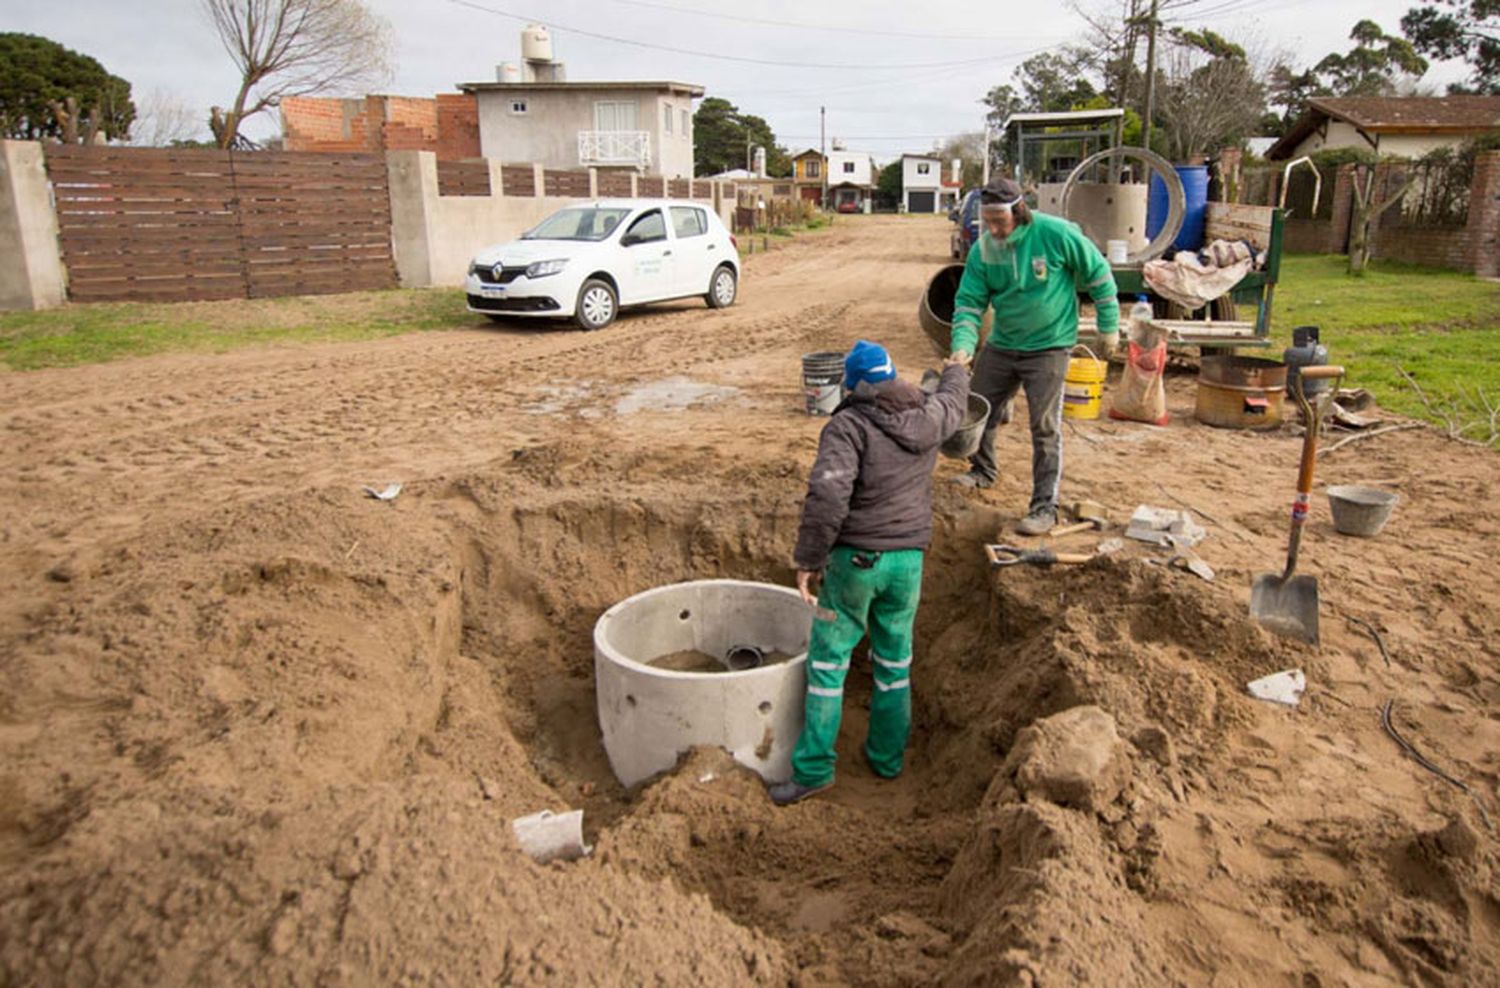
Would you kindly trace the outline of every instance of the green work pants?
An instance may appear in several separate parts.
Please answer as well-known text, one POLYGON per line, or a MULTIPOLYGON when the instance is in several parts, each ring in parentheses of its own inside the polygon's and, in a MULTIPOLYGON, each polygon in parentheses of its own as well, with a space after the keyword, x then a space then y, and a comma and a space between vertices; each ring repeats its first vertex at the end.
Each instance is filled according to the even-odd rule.
POLYGON ((813 622, 806 665, 807 683, 804 725, 792 755, 793 779, 802 786, 820 786, 833 781, 836 743, 841 720, 843 689, 852 653, 868 628, 875 688, 871 701, 869 727, 864 750, 876 774, 890 778, 900 774, 911 721, 910 673, 912 661, 913 625, 919 601, 924 551, 915 548, 875 553, 837 545, 829 557, 813 622), (854 565, 855 556, 876 559, 868 569, 854 565))

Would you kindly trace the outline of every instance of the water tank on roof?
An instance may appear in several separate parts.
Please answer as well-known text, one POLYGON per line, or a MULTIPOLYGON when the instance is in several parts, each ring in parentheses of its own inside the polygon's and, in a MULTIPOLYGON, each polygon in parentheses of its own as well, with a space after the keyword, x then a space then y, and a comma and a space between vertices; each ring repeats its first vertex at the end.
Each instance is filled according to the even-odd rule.
POLYGON ((498 81, 502 83, 520 83, 522 80, 522 75, 519 66, 514 63, 506 62, 497 66, 496 72, 498 81))
POLYGON ((528 61, 537 61, 548 62, 552 61, 553 55, 552 45, 549 32, 545 26, 538 24, 530 24, 522 31, 522 58, 528 61))
POLYGON ((762 146, 755 146, 753 154, 753 172, 756 177, 764 178, 767 174, 767 158, 766 149, 762 146))

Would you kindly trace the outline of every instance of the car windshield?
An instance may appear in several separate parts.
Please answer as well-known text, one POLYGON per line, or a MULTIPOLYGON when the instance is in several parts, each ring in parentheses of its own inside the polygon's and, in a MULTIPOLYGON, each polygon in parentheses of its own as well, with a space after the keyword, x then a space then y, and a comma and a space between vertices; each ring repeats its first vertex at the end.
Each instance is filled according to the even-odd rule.
POLYGON ((620 223, 632 211, 626 208, 578 207, 562 210, 552 215, 530 230, 521 235, 522 240, 534 240, 601 241, 617 229, 620 223))

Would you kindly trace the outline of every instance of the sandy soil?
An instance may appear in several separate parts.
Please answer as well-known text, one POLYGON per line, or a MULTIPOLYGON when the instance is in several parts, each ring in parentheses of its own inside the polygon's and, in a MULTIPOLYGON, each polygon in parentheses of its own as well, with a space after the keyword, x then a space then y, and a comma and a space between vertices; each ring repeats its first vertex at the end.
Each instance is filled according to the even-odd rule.
POLYGON ((1500 817, 1496 457, 1414 429, 1352 445, 1320 460, 1320 483, 1377 482, 1403 495, 1389 527, 1374 541, 1337 536, 1318 493, 1302 563, 1321 583, 1324 633, 1319 650, 1271 637, 1246 618, 1251 575, 1279 568, 1298 438, 1211 430, 1192 421, 1192 377, 1172 378, 1168 428, 1096 421, 1069 428, 1064 498, 1199 507, 1215 583, 1160 564, 1144 546, 1073 569, 988 571, 979 546, 1025 505, 1030 460, 1023 428, 1002 436, 1003 482, 984 492, 959 492, 938 469, 937 531, 918 630, 913 751, 903 779, 878 781, 853 756, 870 687, 867 659, 855 662, 840 782, 826 797, 778 811, 757 782, 708 749, 640 792, 623 793, 608 773, 592 708, 590 626, 607 606, 641 589, 684 579, 721 576, 786 582, 798 507, 821 422, 802 414, 798 355, 880 338, 913 380, 935 357, 914 322, 915 299, 947 248, 941 222, 868 217, 751 259, 739 306, 718 313, 687 302, 632 315, 602 333, 489 327, 358 344, 149 359, 0 378, 0 984, 775 984, 1468 985, 1500 983, 1496 841, 1470 797, 1420 768, 1381 730, 1380 708, 1393 697, 1397 727, 1500 817), (1005 760, 1020 730, 1036 719, 1089 702, 1113 715, 1132 767, 1120 798, 1090 812, 1018 795, 1005 760), (539 808, 583 807, 595 855, 579 863, 536 866, 513 843, 506 821, 539 808), (1299 665, 1310 683, 1299 710, 1246 697, 1247 679, 1299 665), (392 504, 364 498, 360 484, 405 483, 392 504), (1379 628, 1388 662, 1352 617, 1379 628))

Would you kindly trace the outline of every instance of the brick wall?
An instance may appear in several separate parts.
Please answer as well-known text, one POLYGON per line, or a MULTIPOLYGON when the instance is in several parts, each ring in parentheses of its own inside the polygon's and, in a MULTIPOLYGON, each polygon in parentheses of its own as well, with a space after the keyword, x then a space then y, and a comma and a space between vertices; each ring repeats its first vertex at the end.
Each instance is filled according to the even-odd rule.
MULTIPOLYGON (((1483 152, 1476 161, 1467 222, 1464 227, 1418 227, 1399 225, 1391 215, 1400 207, 1394 206, 1373 224, 1371 257, 1477 273, 1485 277, 1500 277, 1500 152, 1483 152)), ((1354 204, 1354 165, 1344 165, 1339 167, 1333 189, 1332 220, 1288 219, 1284 234, 1284 249, 1291 252, 1342 253, 1347 251, 1354 204)), ((1391 166, 1382 163, 1377 170, 1376 197, 1381 201, 1390 194, 1385 182, 1391 166)))
POLYGON ((477 102, 476 97, 470 94, 440 94, 435 98, 437 117, 437 146, 433 149, 439 159, 452 160, 481 157, 477 102))
POLYGON ((446 94, 431 98, 371 95, 360 99, 301 97, 285 99, 281 105, 285 146, 288 150, 330 152, 402 150, 432 150, 442 161, 479 157, 477 100, 469 94, 446 94))
POLYGON ((1475 273, 1484 277, 1500 277, 1500 152, 1486 152, 1476 159, 1474 182, 1471 188, 1468 224, 1470 235, 1470 248, 1475 273))

